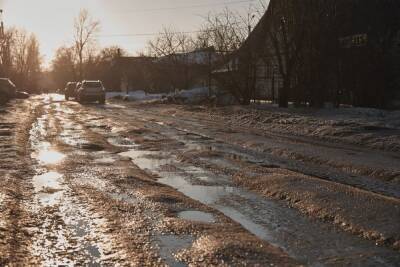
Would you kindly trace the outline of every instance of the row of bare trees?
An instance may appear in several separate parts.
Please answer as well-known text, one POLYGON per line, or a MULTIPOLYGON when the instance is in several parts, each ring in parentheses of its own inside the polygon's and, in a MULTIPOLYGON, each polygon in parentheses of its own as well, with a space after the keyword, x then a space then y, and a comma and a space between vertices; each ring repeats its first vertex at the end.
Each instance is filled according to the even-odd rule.
MULTIPOLYGON (((230 60, 232 54, 239 49, 248 36, 251 29, 257 22, 257 17, 261 17, 263 12, 256 13, 261 9, 259 7, 250 9, 245 15, 228 9, 205 16, 204 21, 198 31, 190 32, 183 32, 171 27, 164 27, 158 36, 148 42, 144 56, 155 59, 156 64, 151 64, 151 70, 146 71, 147 78, 153 85, 159 83, 158 87, 168 90, 190 88, 196 81, 195 77, 201 74, 205 77, 211 76, 211 72, 221 67, 222 63, 230 60), (199 59, 192 51, 209 51, 201 54, 199 59)), ((52 76, 59 88, 69 81, 96 78, 101 78, 110 87, 117 86, 120 73, 112 63, 115 58, 126 54, 123 50, 117 47, 111 47, 98 51, 95 38, 100 26, 98 21, 93 19, 86 10, 82 10, 75 20, 74 27, 74 43, 69 46, 64 46, 59 48, 52 63, 52 76), (114 77, 114 80, 110 77, 108 82, 107 75, 114 77)), ((233 79, 227 79, 230 84, 226 84, 221 80, 222 85, 240 100, 247 103, 250 99, 248 91, 238 84, 242 80, 236 75, 232 75, 233 79)))
MULTIPOLYGON (((250 90, 242 82, 247 79, 242 77, 233 71, 235 67, 232 61, 236 53, 246 40, 252 27, 257 23, 257 18, 261 17, 264 12, 258 12, 266 7, 262 6, 250 9, 244 14, 231 10, 227 8, 220 12, 213 12, 204 17, 204 21, 198 31, 190 32, 183 32, 172 28, 164 27, 160 34, 152 40, 148 42, 147 49, 147 55, 156 58, 164 58, 168 59, 169 67, 162 70, 165 72, 169 72, 168 76, 172 87, 180 89, 187 89, 191 84, 191 77, 187 72, 194 68, 198 68, 198 64, 203 65, 202 73, 204 78, 213 75, 219 88, 224 89, 234 95, 238 101, 245 103, 249 103, 251 96, 250 90), (193 63, 193 51, 197 51, 201 60, 193 63), (219 69, 226 69, 225 76, 214 75, 219 69), (200 51, 208 51, 209 55, 200 51), (183 88, 178 86, 178 84, 183 84, 183 88), (183 79, 187 82, 178 82, 183 79)), ((209 86, 212 82, 208 82, 209 86)))
POLYGON ((10 28, 5 30, 0 39, 0 76, 2 77, 11 78, 19 88, 32 92, 38 92, 38 83, 40 78, 42 57, 40 56, 39 43, 35 35, 23 29, 14 28, 10 28))

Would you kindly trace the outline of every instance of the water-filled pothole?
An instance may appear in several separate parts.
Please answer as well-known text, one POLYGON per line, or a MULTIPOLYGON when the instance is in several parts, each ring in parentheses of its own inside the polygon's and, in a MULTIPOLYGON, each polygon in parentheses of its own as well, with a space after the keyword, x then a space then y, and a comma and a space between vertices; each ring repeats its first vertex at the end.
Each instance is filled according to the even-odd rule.
POLYGON ((42 142, 37 145, 37 152, 32 153, 32 158, 36 159, 42 164, 47 165, 51 165, 60 163, 61 161, 65 159, 65 155, 62 153, 52 148, 50 143, 46 142, 42 142))
POLYGON ((33 177, 32 182, 39 201, 42 205, 54 205, 62 196, 63 187, 62 182, 62 175, 56 172, 49 172, 44 174, 35 176, 33 177))
POLYGON ((212 214, 204 212, 198 211, 183 211, 178 213, 178 217, 183 219, 197 222, 208 223, 214 223, 215 221, 214 217, 212 214))
POLYGON ((193 243, 194 239, 192 236, 188 235, 183 236, 171 235, 160 235, 155 242, 159 246, 160 250, 160 256, 169 266, 174 267, 183 267, 188 266, 184 263, 179 261, 175 258, 175 254, 181 250, 189 247, 193 243))
POLYGON ((143 151, 137 150, 132 150, 125 152, 118 154, 123 157, 127 157, 133 160, 134 163, 140 168, 144 170, 152 170, 157 169, 164 165, 170 164, 173 160, 172 156, 166 157, 166 153, 160 152, 143 151))

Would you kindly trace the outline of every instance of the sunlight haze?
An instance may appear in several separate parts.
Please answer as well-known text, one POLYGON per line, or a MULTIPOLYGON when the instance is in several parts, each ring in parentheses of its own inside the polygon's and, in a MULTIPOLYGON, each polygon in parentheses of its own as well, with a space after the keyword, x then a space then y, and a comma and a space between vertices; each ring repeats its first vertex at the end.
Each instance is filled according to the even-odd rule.
POLYGON ((88 9, 92 17, 100 21, 101 26, 98 38, 99 46, 119 45, 132 54, 143 51, 147 41, 152 38, 150 34, 159 32, 162 26, 171 26, 182 31, 192 31, 198 29, 206 15, 211 11, 221 10, 228 6, 232 9, 242 12, 246 12, 250 5, 257 1, 213 0, 156 0, 152 1, 136 0, 117 0, 113 1, 99 0, 73 0, 65 1, 43 0, 4 0, 0 2, 0 6, 4 11, 3 19, 6 27, 21 27, 36 34, 40 42, 42 53, 44 57, 44 65, 48 66, 56 49, 62 45, 68 45, 72 43, 73 35, 73 20, 82 8, 88 9))

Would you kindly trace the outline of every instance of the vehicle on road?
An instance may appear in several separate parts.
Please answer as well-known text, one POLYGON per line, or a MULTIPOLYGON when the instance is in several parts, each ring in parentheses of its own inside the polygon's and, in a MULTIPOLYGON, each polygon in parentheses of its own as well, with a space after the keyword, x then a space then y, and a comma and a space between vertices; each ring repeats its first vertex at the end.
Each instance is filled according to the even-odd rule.
POLYGON ((9 79, 7 78, 0 78, 0 104, 3 104, 9 101, 10 99, 15 98, 16 92, 17 91, 16 88, 15 84, 9 79))
POLYGON ((83 81, 78 89, 76 94, 76 98, 79 103, 90 102, 94 102, 98 101, 101 105, 105 103, 105 89, 101 81, 97 80, 98 81, 92 81, 86 80, 84 81, 83 81))
POLYGON ((15 96, 15 98, 20 99, 28 99, 30 95, 30 94, 24 91, 18 91, 17 89, 15 96))
POLYGON ((64 90, 65 97, 66 98, 64 99, 68 101, 71 97, 76 98, 77 83, 75 82, 68 82, 64 90))

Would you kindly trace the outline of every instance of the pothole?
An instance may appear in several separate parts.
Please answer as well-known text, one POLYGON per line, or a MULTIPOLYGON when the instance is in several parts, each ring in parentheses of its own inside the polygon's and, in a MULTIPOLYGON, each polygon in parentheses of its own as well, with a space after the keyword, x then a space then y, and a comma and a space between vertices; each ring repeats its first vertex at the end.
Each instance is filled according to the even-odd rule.
POLYGON ((183 211, 178 213, 178 217, 183 219, 197 222, 208 223, 214 223, 215 221, 215 219, 213 215, 209 213, 198 211, 183 211))
POLYGON ((63 193, 64 188, 62 184, 62 175, 56 172, 49 172, 44 174, 35 176, 33 177, 32 181, 35 191, 37 194, 37 198, 40 203, 45 206, 55 205, 61 198, 63 193))
POLYGON ((31 157, 37 160, 42 164, 45 165, 52 165, 57 164, 64 160, 66 156, 62 153, 52 148, 50 143, 46 142, 41 142, 36 146, 37 152, 33 152, 31 157))
POLYGON ((173 235, 159 235, 155 241, 159 248, 160 257, 169 265, 167 266, 176 267, 183 267, 187 266, 186 264, 177 260, 175 256, 179 251, 189 247, 193 243, 194 239, 192 236, 188 235, 181 236, 173 235))

